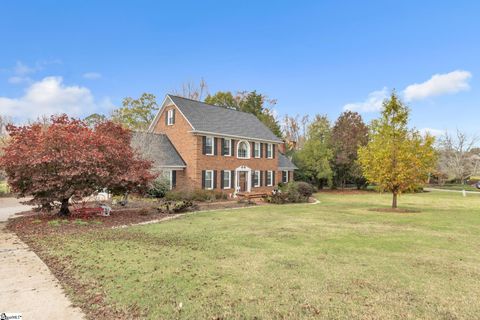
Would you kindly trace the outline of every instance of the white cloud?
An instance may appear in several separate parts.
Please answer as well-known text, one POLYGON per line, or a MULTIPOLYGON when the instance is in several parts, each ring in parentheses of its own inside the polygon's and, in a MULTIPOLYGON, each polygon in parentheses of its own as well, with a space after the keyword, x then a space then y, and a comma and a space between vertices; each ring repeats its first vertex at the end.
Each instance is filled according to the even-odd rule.
POLYGON ((440 137, 440 136, 444 135, 445 131, 446 130, 442 130, 430 128, 421 128, 423 129, 419 129, 419 131, 422 135, 426 135, 427 133, 432 136, 436 137, 440 137))
POLYGON ((369 94, 367 98, 364 102, 349 103, 344 106, 343 109, 346 110, 362 112, 374 112, 382 110, 382 104, 384 100, 388 97, 388 90, 385 86, 382 90, 374 91, 369 94))
POLYGON ((15 76, 11 76, 13 77, 8 78, 8 82, 12 84, 30 83, 32 81, 30 77, 15 76))
POLYGON ((12 84, 32 83, 32 79, 28 76, 35 73, 42 68, 39 65, 35 67, 31 67, 25 64, 20 61, 17 61, 16 65, 14 66, 12 70, 14 75, 8 78, 8 83, 12 84))
POLYGON ((86 72, 88 73, 84 73, 83 76, 86 79, 93 80, 101 78, 103 76, 99 73, 95 72, 86 72))
POLYGON ((461 70, 457 70, 452 72, 444 74, 435 74, 428 80, 422 83, 409 85, 404 91, 404 96, 406 101, 418 100, 433 96, 456 93, 461 91, 465 91, 471 89, 468 82, 472 76, 470 72, 461 70))
POLYGON ((14 68, 14 73, 19 76, 23 76, 34 73, 40 69, 39 67, 30 67, 18 60, 14 68))
POLYGON ((105 109, 113 106, 107 98, 97 104, 91 92, 88 88, 79 86, 68 86, 63 83, 62 77, 47 77, 32 84, 25 90, 25 94, 19 98, 0 97, 0 113, 9 116, 19 119, 19 120, 34 119, 42 115, 50 115, 54 114, 65 113, 71 116, 79 116, 88 114, 93 112, 97 109, 105 109))

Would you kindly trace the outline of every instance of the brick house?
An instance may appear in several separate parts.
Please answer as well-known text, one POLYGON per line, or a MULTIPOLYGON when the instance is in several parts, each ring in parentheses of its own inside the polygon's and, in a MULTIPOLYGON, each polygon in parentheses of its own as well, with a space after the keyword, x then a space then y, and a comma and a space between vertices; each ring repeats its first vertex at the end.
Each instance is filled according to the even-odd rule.
POLYGON ((161 172, 170 182, 173 189, 191 190, 197 188, 217 190, 233 195, 239 192, 269 192, 280 182, 287 182, 293 179, 293 172, 296 168, 284 154, 284 142, 272 133, 264 124, 251 114, 171 95, 167 95, 147 132, 135 134, 132 140, 133 145, 140 146, 146 157, 154 161, 155 169, 161 172))

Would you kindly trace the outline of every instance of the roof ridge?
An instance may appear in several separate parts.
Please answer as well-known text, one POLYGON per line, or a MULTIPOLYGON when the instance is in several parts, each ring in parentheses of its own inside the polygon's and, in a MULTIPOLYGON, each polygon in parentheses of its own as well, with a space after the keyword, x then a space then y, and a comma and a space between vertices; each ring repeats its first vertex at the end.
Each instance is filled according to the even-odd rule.
POLYGON ((227 134, 246 137, 253 139, 267 140, 269 141, 282 142, 281 138, 276 136, 268 126, 264 123, 254 114, 250 112, 240 111, 227 107, 219 106, 188 98, 167 94, 166 98, 170 99, 177 107, 190 124, 194 131, 215 132, 221 134, 227 134), (250 129, 244 128, 236 122, 238 118, 246 123, 250 129), (207 122, 206 115, 213 118, 218 122, 212 123, 207 122), (225 127, 227 124, 228 128, 225 127))
POLYGON ((219 108, 220 108, 223 110, 228 110, 247 114, 253 116, 258 119, 255 115, 249 112, 234 109, 227 106, 222 106, 206 103, 206 102, 193 99, 179 96, 171 94, 166 94, 169 96, 170 96, 174 97, 191 101, 204 104, 208 106, 219 108))
POLYGON ((140 133, 151 134, 160 135, 167 136, 167 134, 166 133, 156 132, 152 132, 144 130, 132 130, 133 133, 140 133))

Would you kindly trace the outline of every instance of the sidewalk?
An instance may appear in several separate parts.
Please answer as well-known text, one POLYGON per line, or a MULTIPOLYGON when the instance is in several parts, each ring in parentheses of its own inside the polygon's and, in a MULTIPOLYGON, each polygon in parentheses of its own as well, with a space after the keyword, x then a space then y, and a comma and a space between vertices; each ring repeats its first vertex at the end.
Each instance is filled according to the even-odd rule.
POLYGON ((21 313, 24 319, 85 319, 80 309, 72 307, 70 302, 63 292, 57 280, 39 257, 33 252, 14 234, 5 229, 6 219, 15 213, 29 208, 12 203, 7 203, 0 201, 0 266, 1 288, 0 313, 21 313))

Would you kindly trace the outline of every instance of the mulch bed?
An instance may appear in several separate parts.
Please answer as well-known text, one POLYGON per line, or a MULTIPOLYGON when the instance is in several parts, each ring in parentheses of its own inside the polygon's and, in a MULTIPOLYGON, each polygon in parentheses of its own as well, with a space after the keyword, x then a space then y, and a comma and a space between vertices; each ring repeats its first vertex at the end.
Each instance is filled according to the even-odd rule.
MULTIPOLYGON (((62 234, 81 233, 96 229, 109 228, 162 219, 172 215, 156 210, 160 202, 144 201, 146 202, 136 201, 133 203, 129 203, 126 208, 114 205, 109 217, 92 214, 87 216, 71 214, 69 217, 61 217, 53 213, 41 213, 32 211, 22 212, 18 218, 8 220, 7 228, 15 233, 23 240, 29 242, 27 238, 38 237, 54 234, 62 234)), ((202 210, 213 210, 252 206, 251 203, 229 200, 218 202, 202 202, 196 203, 195 211, 202 210)))
POLYGON ((112 210, 110 216, 101 216, 95 215, 87 216, 77 216, 73 214, 69 217, 63 218, 55 214, 49 214, 33 212, 28 212, 21 216, 14 219, 10 219, 7 225, 8 229, 16 233, 23 241, 25 238, 38 237, 53 234, 68 234, 80 232, 86 232, 95 229, 106 228, 143 222, 163 218, 170 215, 166 213, 161 213, 154 209, 124 209, 122 210, 112 210))

